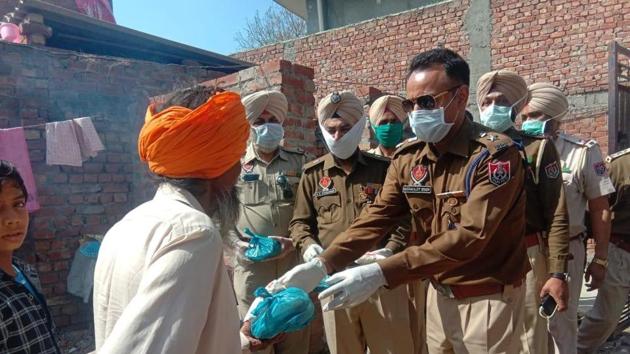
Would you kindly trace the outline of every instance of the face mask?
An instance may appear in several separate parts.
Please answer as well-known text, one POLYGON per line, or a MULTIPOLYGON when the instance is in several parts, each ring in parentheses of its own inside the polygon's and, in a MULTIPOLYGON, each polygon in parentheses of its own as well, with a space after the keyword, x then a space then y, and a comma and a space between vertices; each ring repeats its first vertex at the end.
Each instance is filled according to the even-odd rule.
POLYGON ((403 133, 403 126, 401 122, 395 122, 376 126, 373 126, 376 138, 381 145, 387 148, 391 148, 396 146, 402 139, 403 133))
POLYGON ((331 134, 320 124, 321 131, 325 141, 331 153, 335 156, 341 159, 347 159, 353 155, 359 145, 367 118, 363 117, 344 135, 339 140, 335 140, 331 134))
POLYGON ((255 146, 256 146, 265 152, 271 152, 275 151, 278 147, 281 141, 284 136, 284 131, 282 125, 277 123, 266 123, 261 125, 253 127, 254 135, 253 141, 255 146))
POLYGON ((484 110, 480 112, 480 119, 482 124, 487 127, 498 132, 503 132, 513 126, 512 117, 512 107, 500 106, 493 104, 484 110))
POLYGON ((545 126, 547 122, 548 121, 543 121, 531 119, 524 122, 523 123, 521 129, 526 135, 535 136, 543 136, 545 131, 545 126))
POLYGON ((436 143, 442 140, 448 133, 454 124, 445 122, 444 111, 453 101, 459 91, 459 87, 448 104, 437 109, 431 110, 421 109, 412 111, 410 115, 409 114, 410 125, 414 133, 419 140, 430 143, 436 143))

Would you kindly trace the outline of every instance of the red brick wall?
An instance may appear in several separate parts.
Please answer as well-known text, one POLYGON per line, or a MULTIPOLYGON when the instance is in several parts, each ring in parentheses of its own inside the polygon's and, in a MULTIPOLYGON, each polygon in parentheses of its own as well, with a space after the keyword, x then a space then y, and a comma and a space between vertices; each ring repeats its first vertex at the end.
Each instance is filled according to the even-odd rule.
POLYGON ((149 97, 209 79, 218 74, 203 69, 93 56, 79 56, 72 52, 56 50, 44 50, 26 46, 0 43, 0 128, 24 126, 93 115, 95 126, 107 150, 79 167, 49 166, 45 164, 45 131, 43 127, 25 130, 42 209, 32 214, 27 241, 20 254, 38 265, 44 292, 50 304, 57 325, 64 326, 91 320, 90 307, 82 304, 79 299, 66 294, 66 280, 70 264, 81 235, 93 233, 102 234, 132 208, 149 198, 155 189, 146 176, 146 171, 137 154, 137 135, 143 121, 149 97))
MULTIPOLYGON (((506 68, 513 69, 525 77, 528 82, 549 81, 560 86, 568 95, 606 91, 608 83, 607 48, 609 41, 615 39, 630 47, 630 0, 557 0, 551 1, 529 0, 491 0, 492 28, 490 45, 492 69, 506 68)), ((330 80, 361 82, 387 92, 399 92, 404 89, 403 78, 408 61, 414 54, 441 44, 458 51, 465 57, 469 56, 469 38, 464 28, 464 18, 469 2, 465 0, 454 0, 441 4, 390 16, 297 39, 285 44, 277 44, 233 55, 251 62, 260 62, 283 58, 285 45, 289 56, 295 56, 294 62, 314 68, 317 100, 331 91, 346 88, 355 89, 360 96, 365 96, 361 85, 335 82, 330 80)), ((570 133, 582 133, 599 132, 594 135, 605 150, 607 145, 607 134, 601 135, 606 126, 604 117, 607 111, 604 106, 589 113, 572 112, 566 126, 570 133)))

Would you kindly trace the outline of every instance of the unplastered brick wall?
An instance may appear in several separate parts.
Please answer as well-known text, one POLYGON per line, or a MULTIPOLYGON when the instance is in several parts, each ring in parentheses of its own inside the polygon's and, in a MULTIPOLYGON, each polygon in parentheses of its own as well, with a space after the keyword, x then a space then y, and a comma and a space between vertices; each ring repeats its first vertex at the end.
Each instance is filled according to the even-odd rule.
MULTIPOLYGON (((285 59, 314 68, 316 88, 315 95, 317 100, 334 90, 347 89, 361 91, 361 86, 371 86, 386 92, 399 93, 404 91, 404 74, 410 58, 421 51, 441 45, 458 51, 475 67, 488 70, 505 68, 515 70, 529 82, 548 81, 560 86, 569 95, 588 95, 608 92, 608 59, 607 46, 611 40, 616 40, 626 47, 630 46, 630 0, 556 0, 552 1, 530 0, 479 0, 475 3, 464 0, 452 0, 435 5, 388 16, 236 54, 235 57, 256 63, 276 59, 285 59), (488 13, 488 19, 478 18, 479 3, 488 13), (482 29, 487 23, 491 24, 488 34, 482 29), (487 56, 477 54, 486 51, 487 56), (468 11, 471 5, 477 8, 468 11)), ((607 127, 606 120, 607 108, 605 104, 590 108, 586 99, 587 107, 573 105, 566 127, 570 133, 580 133, 586 138, 595 137, 606 151, 607 134, 601 135, 603 127, 607 127), (577 125, 586 128, 576 130, 577 125)))
POLYGON ((161 64, 107 57, 87 56, 72 52, 37 48, 0 42, 0 128, 6 128, 35 125, 85 116, 91 116, 106 150, 84 163, 82 167, 50 166, 45 164, 46 152, 45 129, 41 127, 25 129, 27 143, 42 208, 32 214, 27 240, 19 255, 38 266, 44 293, 50 304, 55 322, 61 327, 91 320, 91 309, 77 298, 66 293, 66 280, 73 256, 83 235, 104 233, 128 211, 151 197, 156 187, 146 177, 146 168, 139 160, 137 152, 137 136, 144 119, 149 97, 191 85, 221 75, 203 68, 161 64))

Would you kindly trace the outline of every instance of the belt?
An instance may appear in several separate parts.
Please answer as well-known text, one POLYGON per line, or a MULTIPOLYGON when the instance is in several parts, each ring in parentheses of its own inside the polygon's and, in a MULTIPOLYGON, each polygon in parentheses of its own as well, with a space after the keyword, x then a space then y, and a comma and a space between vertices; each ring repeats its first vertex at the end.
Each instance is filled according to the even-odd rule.
POLYGON ((527 248, 539 245, 539 233, 537 232, 535 233, 529 234, 525 236, 525 240, 527 248))
POLYGON ((612 233, 610 237, 610 242, 612 243, 619 248, 620 248, 627 252, 630 252, 630 236, 612 233))
MULTIPOLYGON (((494 283, 471 285, 446 285, 438 283, 437 281, 431 280, 431 283, 439 294, 448 298, 461 300, 462 299, 474 297, 491 295, 499 293, 503 293, 505 285, 499 284, 492 284, 494 283)), ((510 285, 514 287, 518 287, 522 285, 523 280, 521 279, 510 285)))

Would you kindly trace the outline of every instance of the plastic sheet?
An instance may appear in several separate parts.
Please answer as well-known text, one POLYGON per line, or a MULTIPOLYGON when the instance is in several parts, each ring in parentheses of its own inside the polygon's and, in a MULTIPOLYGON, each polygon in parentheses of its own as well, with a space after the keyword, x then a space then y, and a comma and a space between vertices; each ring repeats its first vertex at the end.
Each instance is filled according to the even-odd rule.
POLYGON ((255 297, 262 297, 263 299, 253 311, 252 314, 254 317, 251 324, 251 332, 254 337, 260 339, 270 339, 282 333, 294 332, 303 329, 310 323, 314 316, 315 312, 314 305, 308 294, 301 289, 291 287, 272 295, 262 287, 255 291, 255 297))

